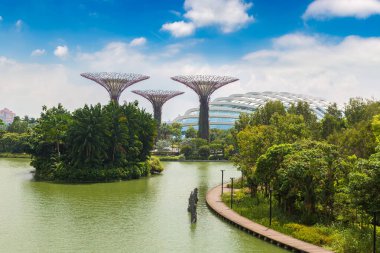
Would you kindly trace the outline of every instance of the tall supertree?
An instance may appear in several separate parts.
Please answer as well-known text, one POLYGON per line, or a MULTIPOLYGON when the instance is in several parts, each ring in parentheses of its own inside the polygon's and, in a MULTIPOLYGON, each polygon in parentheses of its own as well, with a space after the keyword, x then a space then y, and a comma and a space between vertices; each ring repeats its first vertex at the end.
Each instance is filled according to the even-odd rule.
POLYGON ((240 79, 226 76, 200 75, 190 75, 188 76, 178 76, 172 77, 172 79, 181 83, 182 83, 193 90, 198 94, 200 103, 199 118, 198 136, 204 139, 209 140, 209 103, 211 94, 216 90, 223 86, 236 81, 240 79))
POLYGON ((104 72, 100 72, 96 73, 84 73, 80 74, 81 76, 96 82, 105 88, 108 92, 112 101, 118 103, 121 93, 128 87, 136 83, 149 78, 149 76, 139 75, 141 74, 126 73, 104 72))
POLYGON ((157 122, 158 126, 162 125, 161 124, 162 107, 168 100, 176 96, 183 94, 184 92, 177 91, 173 91, 167 90, 169 91, 159 90, 134 90, 133 93, 140 95, 150 101, 153 106, 154 114, 154 118, 157 122))

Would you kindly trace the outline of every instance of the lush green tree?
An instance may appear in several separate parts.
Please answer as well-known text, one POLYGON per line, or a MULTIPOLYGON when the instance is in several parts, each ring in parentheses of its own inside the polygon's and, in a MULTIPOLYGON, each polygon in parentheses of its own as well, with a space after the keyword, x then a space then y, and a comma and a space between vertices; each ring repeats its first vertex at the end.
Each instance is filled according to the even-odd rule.
POLYGON ((185 132, 185 137, 188 138, 196 138, 197 136, 197 130, 195 130, 191 125, 185 132))
POLYGON ((277 171, 280 167, 286 155, 290 154, 295 148, 293 144, 279 144, 272 146, 263 154, 257 160, 255 173, 258 181, 266 186, 266 188, 271 184, 273 184, 273 182, 277 176, 277 171))
POLYGON ((24 120, 23 121, 20 117, 16 116, 13 121, 9 126, 8 124, 7 130, 8 132, 17 133, 24 133, 28 131, 28 122, 24 120))
POLYGON ((311 126, 317 122, 317 117, 315 113, 310 106, 311 105, 307 102, 303 101, 299 101, 296 103, 292 103, 290 107, 288 108, 287 112, 291 114, 300 115, 302 115, 306 124, 306 125, 311 126))
POLYGON ((376 138, 378 145, 380 142, 380 115, 375 115, 372 120, 371 124, 372 130, 373 133, 376 138))
POLYGON ((29 153, 31 148, 30 143, 30 134, 28 133, 20 133, 6 132, 1 135, 0 140, 0 152, 13 153, 29 153))
POLYGON ((322 138, 326 139, 331 135, 340 131, 345 128, 345 122, 342 116, 342 113, 338 108, 336 103, 329 105, 324 116, 324 117, 321 122, 321 130, 322 138))
POLYGON ((66 136, 66 133, 71 121, 71 114, 59 103, 57 107, 53 107, 49 109, 45 106, 43 106, 43 110, 40 117, 38 121, 38 125, 35 129, 35 135, 38 139, 37 142, 43 142, 47 145, 53 144, 55 147, 55 151, 59 157, 61 153, 61 147, 64 143, 64 140, 66 136))
POLYGON ((175 122, 173 122, 170 126, 170 133, 172 137, 173 142, 175 143, 179 143, 181 141, 182 137, 182 124, 175 122))
POLYGON ((180 153, 184 155, 186 159, 191 159, 191 157, 193 153, 193 147, 189 145, 182 145, 180 151, 180 153))
POLYGON ((237 141, 239 153, 234 156, 233 160, 236 166, 246 174, 252 170, 255 165, 258 158, 267 151, 268 148, 277 143, 277 133, 275 127, 262 125, 260 126, 250 126, 243 130, 238 133, 237 137, 237 141))
POLYGON ((127 119, 127 121, 129 132, 129 136, 128 143, 125 143, 124 148, 126 151, 126 160, 132 162, 139 162, 146 161, 150 157, 150 153, 153 148, 154 144, 154 140, 157 136, 157 132, 155 122, 150 114, 139 108, 136 100, 134 103, 129 103, 122 106, 123 113, 127 119))
MULTIPOLYGON (((123 107, 112 101, 105 107, 103 109, 99 108, 89 108, 91 109, 100 110, 99 118, 95 118, 93 123, 103 125, 105 132, 104 134, 109 136, 108 140, 110 145, 109 148, 111 149, 107 152, 109 155, 108 159, 112 163, 116 165, 120 162, 123 162, 126 154, 125 144, 129 141, 130 132, 127 122, 127 118, 123 111, 123 107), (103 117, 103 119, 100 118, 103 117)), ((85 125, 91 122, 84 122, 84 126, 85 125)))
POLYGON ((270 123, 276 128, 278 143, 292 143, 298 140, 307 139, 305 138, 310 138, 311 134, 305 123, 304 119, 302 115, 296 115, 292 114, 280 115, 276 113, 272 116, 270 123))
POLYGON ((380 161, 377 159, 371 159, 369 160, 360 160, 357 164, 356 170, 350 173, 349 177, 350 177, 349 187, 353 202, 357 206, 362 210, 366 212, 371 215, 373 211, 380 211, 380 161))
POLYGON ((237 133, 243 130, 250 125, 251 119, 251 115, 247 113, 240 113, 239 115, 239 119, 235 121, 233 134, 234 134, 235 138, 237 133))
POLYGON ((163 139, 168 140, 170 137, 172 132, 172 128, 169 124, 165 123, 162 123, 159 127, 158 133, 158 137, 159 139, 163 139))
POLYGON ((377 145, 376 138, 372 130, 371 122, 367 121, 361 121, 353 127, 349 128, 345 130, 331 135, 328 139, 329 142, 338 146, 341 152, 348 156, 355 155, 359 158, 368 158, 371 154, 375 153, 375 150, 377 145))
POLYGON ((294 103, 287 109, 288 114, 290 114, 299 115, 303 117, 305 124, 307 128, 310 133, 310 136, 314 139, 319 139, 321 130, 320 122, 318 122, 318 119, 313 109, 311 108, 309 103, 304 101, 298 101, 295 105, 294 103))
POLYGON ((208 160, 208 159, 210 155, 210 147, 208 145, 204 145, 200 147, 198 151, 199 157, 204 160, 208 160))
POLYGON ((317 204, 320 208, 320 211, 329 214, 333 214, 334 202, 334 188, 337 184, 337 180, 340 170, 339 152, 335 146, 324 143, 316 142, 308 142, 295 145, 293 151, 285 156, 277 173, 278 174, 274 183, 275 188, 280 201, 288 211, 294 211, 298 203, 303 203, 301 210, 306 216, 306 220, 311 221, 310 219, 317 213, 317 204))
POLYGON ((286 115, 286 110, 282 102, 280 101, 268 101, 264 106, 260 107, 252 114, 251 113, 250 125, 270 125, 272 116, 275 114, 280 115, 286 115))
POLYGON ((67 132, 67 144, 69 152, 69 160, 72 166, 77 167, 85 168, 100 167, 104 165, 106 160, 112 160, 110 156, 115 155, 111 152, 109 155, 109 146, 112 150, 114 144, 111 136, 109 124, 114 123, 108 121, 109 119, 106 115, 101 105, 99 104, 93 106, 89 106, 85 105, 84 108, 78 109, 73 113, 73 120, 67 132))
POLYGON ((365 100, 362 98, 350 98, 349 103, 345 105, 345 108, 344 113, 346 117, 349 126, 353 126, 358 123, 362 121, 368 121, 372 120, 372 117, 378 114, 380 114, 380 102, 371 100, 365 100))

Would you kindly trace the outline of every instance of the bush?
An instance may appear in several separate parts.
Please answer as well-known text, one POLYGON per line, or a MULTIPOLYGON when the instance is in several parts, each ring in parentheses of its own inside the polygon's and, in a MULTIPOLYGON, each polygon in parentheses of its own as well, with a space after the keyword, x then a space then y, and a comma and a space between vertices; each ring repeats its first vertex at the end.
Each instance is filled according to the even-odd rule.
POLYGON ((190 159, 193 152, 193 148, 191 146, 187 145, 183 146, 182 145, 180 152, 180 153, 184 155, 186 159, 190 159))
POLYGON ((293 230, 292 235, 293 236, 304 241, 309 242, 313 244, 321 246, 323 245, 327 245, 331 244, 332 240, 331 234, 330 234, 323 230, 317 227, 311 227, 295 223, 284 224, 285 227, 290 229, 293 230))
POLYGON ((158 157, 160 161, 179 161, 180 157, 181 156, 157 156, 157 159, 158 157))
POLYGON ((185 156, 182 154, 178 156, 178 161, 184 161, 185 160, 185 156))
POLYGON ((159 158, 155 157, 151 157, 149 161, 148 160, 148 164, 150 171, 150 173, 154 174, 158 174, 162 172, 164 169, 163 165, 161 163, 159 158))
POLYGON ((199 157, 204 160, 207 160, 210 154, 210 149, 208 145, 203 145, 205 146, 201 146, 198 151, 199 157))

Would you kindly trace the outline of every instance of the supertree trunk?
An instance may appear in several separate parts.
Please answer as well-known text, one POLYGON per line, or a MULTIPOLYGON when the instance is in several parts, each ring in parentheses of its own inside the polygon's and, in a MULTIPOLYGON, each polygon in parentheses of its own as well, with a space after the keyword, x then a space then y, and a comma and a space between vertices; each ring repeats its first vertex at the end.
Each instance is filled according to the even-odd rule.
POLYGON ((199 119, 199 123, 198 136, 203 139, 209 140, 209 102, 207 97, 201 97, 199 101, 200 101, 199 119))
POLYGON ((176 91, 152 90, 134 90, 132 92, 141 96, 145 98, 150 101, 153 107, 154 117, 157 123, 158 128, 161 124, 162 108, 165 103, 172 98, 179 95, 183 94, 183 92, 176 91))
POLYGON ((154 109, 154 118, 157 123, 158 128, 159 127, 161 123, 162 111, 162 105, 155 105, 153 109, 154 109))

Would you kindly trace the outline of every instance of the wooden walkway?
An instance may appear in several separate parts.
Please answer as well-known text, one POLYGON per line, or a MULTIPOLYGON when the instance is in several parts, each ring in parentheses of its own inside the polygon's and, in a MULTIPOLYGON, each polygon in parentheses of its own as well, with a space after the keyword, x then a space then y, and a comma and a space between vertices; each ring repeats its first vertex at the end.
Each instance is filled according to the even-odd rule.
MULTIPOLYGON (((209 208, 213 210, 218 215, 232 224, 238 227, 244 231, 257 237, 270 242, 276 245, 292 251, 300 252, 321 253, 329 253, 333 252, 312 244, 299 240, 263 226, 252 221, 238 214, 225 205, 221 200, 221 184, 220 186, 215 187, 208 192, 206 196, 206 202, 209 208)), ((225 187, 225 192, 229 192, 229 189, 225 187)))

